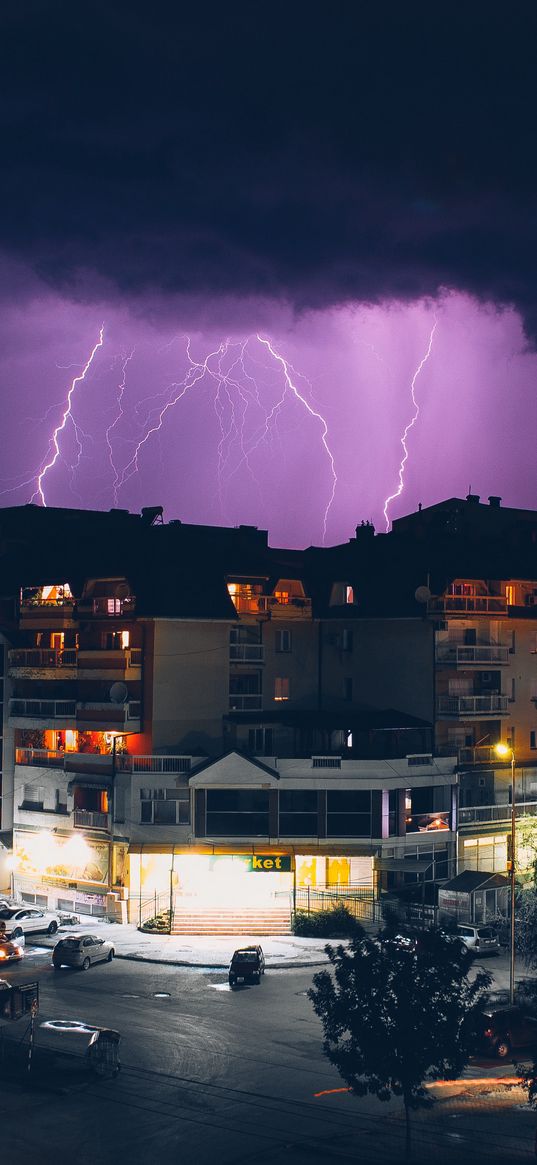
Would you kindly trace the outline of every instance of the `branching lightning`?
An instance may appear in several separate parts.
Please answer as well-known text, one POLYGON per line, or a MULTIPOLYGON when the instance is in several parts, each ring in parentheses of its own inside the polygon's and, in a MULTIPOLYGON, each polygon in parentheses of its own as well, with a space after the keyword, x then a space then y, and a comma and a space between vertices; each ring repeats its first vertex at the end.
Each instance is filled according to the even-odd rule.
POLYGON ((131 352, 123 357, 122 368, 122 375, 118 386, 117 407, 117 412, 113 421, 108 427, 106 431, 105 437, 108 448, 110 465, 114 476, 112 487, 114 502, 114 506, 118 505, 119 472, 114 461, 112 441, 112 433, 121 420, 124 414, 123 405, 123 398, 126 387, 126 373, 128 365, 133 358, 135 353, 135 348, 132 348, 131 352))
POLYGON ((400 439, 403 452, 399 468, 399 480, 396 492, 385 499, 383 511, 386 524, 386 533, 390 528, 390 521, 388 512, 390 504, 400 496, 404 487, 404 475, 409 453, 407 443, 407 438, 418 418, 420 410, 415 394, 415 388, 417 380, 431 354, 437 322, 436 316, 430 332, 427 349, 412 377, 411 386, 411 396, 414 412, 410 420, 406 426, 400 439))
POLYGON ((100 329, 99 336, 81 373, 72 380, 67 396, 65 408, 60 422, 53 431, 49 444, 48 459, 42 467, 37 477, 36 487, 30 501, 39 498, 42 506, 46 507, 46 501, 44 491, 44 485, 45 477, 61 457, 60 444, 60 436, 65 431, 68 421, 72 423, 77 445, 78 454, 77 467, 80 461, 82 450, 79 434, 79 429, 72 415, 72 401, 77 385, 83 381, 92 364, 97 351, 103 346, 104 338, 104 324, 100 329))

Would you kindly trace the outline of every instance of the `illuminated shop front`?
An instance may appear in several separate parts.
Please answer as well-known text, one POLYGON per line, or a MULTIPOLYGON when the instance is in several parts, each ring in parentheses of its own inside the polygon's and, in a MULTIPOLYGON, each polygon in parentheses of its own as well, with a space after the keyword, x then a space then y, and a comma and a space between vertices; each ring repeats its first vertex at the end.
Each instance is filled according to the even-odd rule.
POLYGON ((112 846, 108 842, 90 839, 80 834, 60 835, 47 830, 14 830, 13 881, 14 892, 24 900, 52 908, 71 910, 98 916, 106 914, 106 897, 113 879, 114 885, 121 885, 125 879, 127 846, 112 846))
POLYGON ((307 855, 261 845, 258 850, 239 853, 221 851, 214 853, 173 850, 171 846, 164 850, 149 846, 131 846, 129 857, 129 893, 132 900, 143 901, 155 896, 166 898, 172 894, 176 905, 187 904, 200 910, 226 906, 266 909, 284 899, 289 902, 294 889, 314 888, 319 889, 359 886, 373 890, 373 858, 369 856, 335 855, 325 854, 307 855))

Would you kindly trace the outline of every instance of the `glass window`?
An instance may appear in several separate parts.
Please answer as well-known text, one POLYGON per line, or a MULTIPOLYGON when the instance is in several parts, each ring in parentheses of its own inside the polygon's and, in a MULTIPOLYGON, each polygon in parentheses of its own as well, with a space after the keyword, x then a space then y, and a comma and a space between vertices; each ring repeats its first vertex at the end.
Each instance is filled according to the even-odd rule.
POLYGON ((290 653, 292 644, 291 630, 287 629, 278 629, 276 635, 276 651, 282 653, 290 653))
POLYGON ((175 824, 176 820, 176 809, 174 801, 156 801, 153 806, 154 812, 154 817, 153 819, 155 824, 175 824))
POLYGON ((276 677, 275 680, 274 701, 285 701, 289 699, 290 695, 290 681, 289 677, 276 677))
POLYGON ((269 836, 269 795, 267 791, 254 789, 246 790, 214 790, 207 790, 207 834, 222 836, 269 836))
POLYGON ((327 796, 327 836, 371 837, 371 791, 350 790, 348 791, 328 791, 327 796))

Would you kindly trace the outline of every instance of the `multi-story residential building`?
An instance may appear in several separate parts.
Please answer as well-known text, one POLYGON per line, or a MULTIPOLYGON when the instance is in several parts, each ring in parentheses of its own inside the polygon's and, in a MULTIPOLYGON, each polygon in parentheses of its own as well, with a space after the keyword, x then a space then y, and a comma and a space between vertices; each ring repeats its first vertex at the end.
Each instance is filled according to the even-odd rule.
POLYGON ((2 834, 5 845, 13 831, 13 885, 28 898, 104 913, 109 892, 131 896, 133 918, 148 893, 186 899, 204 884, 209 895, 231 878, 229 890, 257 896, 355 884, 370 894, 424 877, 438 882, 455 872, 457 829, 454 789, 460 783, 459 867, 506 870, 511 766, 493 760, 493 745, 503 739, 515 744, 518 794, 524 794, 524 819, 532 814, 537 686, 534 621, 537 616, 537 513, 503 510, 495 498, 488 507, 471 498, 446 502, 401 519, 386 536, 362 524, 346 545, 297 551, 271 548, 264 530, 163 524, 159 507, 138 515, 24 507, 0 510, 0 646, 3 650, 2 834), (274 875, 243 880, 246 854, 285 865, 253 867, 248 873, 274 875))

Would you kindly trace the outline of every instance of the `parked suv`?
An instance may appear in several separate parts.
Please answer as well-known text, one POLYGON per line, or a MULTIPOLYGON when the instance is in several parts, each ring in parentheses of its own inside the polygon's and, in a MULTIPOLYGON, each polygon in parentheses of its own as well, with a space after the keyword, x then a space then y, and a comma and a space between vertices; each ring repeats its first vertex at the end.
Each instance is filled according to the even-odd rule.
POLYGON ((262 949, 258 944, 235 950, 230 964, 229 973, 229 986, 235 986, 239 981, 260 983, 265 970, 265 961, 262 949))
POLYGON ((508 1057, 512 1049, 528 1048, 537 1049, 537 1019, 526 1015, 520 1007, 513 1006, 486 1008, 482 1013, 480 1019, 480 1028, 478 1036, 478 1047, 481 1052, 492 1054, 501 1059, 508 1057))
POLYGON ((500 954, 500 945, 498 933, 491 926, 479 926, 458 924, 456 932, 471 953, 479 956, 500 954))

